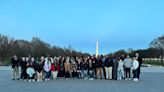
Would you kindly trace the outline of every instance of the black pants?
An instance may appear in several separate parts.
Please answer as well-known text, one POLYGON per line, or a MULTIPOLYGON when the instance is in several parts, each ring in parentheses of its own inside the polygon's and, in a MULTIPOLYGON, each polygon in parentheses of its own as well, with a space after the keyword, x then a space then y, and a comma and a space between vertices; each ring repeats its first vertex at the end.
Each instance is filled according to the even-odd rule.
POLYGON ((125 68, 125 78, 131 78, 130 68, 125 68))
POLYGON ((60 70, 57 75, 57 77, 61 78, 64 77, 65 77, 65 71, 64 70, 60 70))
POLYGON ((22 67, 21 71, 22 69, 21 75, 21 79, 27 79, 27 75, 25 67, 24 70, 22 67))
POLYGON ((137 70, 138 71, 137 76, 138 80, 140 78, 141 68, 140 66, 137 70))
POLYGON ((66 72, 65 75, 66 78, 70 78, 70 73, 68 72, 66 72))
POLYGON ((105 80, 106 78, 106 74, 105 67, 103 67, 103 72, 105 80))
POLYGON ((133 71, 133 78, 138 78, 138 69, 134 70, 133 71))
POLYGON ((82 78, 81 72, 80 69, 77 73, 77 78, 80 78, 78 79, 82 78))
POLYGON ((28 79, 35 79, 35 74, 33 74, 31 78, 28 74, 28 79))
POLYGON ((77 78, 77 72, 73 71, 72 74, 72 78, 77 78))

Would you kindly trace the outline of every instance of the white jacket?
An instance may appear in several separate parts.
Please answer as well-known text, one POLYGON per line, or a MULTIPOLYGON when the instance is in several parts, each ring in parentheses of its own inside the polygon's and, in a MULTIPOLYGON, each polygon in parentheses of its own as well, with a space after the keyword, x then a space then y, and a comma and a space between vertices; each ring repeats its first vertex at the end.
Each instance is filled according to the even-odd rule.
POLYGON ((133 62, 132 69, 135 70, 139 67, 139 62, 137 60, 133 60, 133 62))
POLYGON ((47 59, 46 58, 44 65, 44 69, 47 73, 48 72, 51 70, 51 61, 50 61, 47 59))
POLYGON ((123 70, 123 63, 124 65, 123 61, 119 61, 118 64, 118 69, 116 70, 123 70))

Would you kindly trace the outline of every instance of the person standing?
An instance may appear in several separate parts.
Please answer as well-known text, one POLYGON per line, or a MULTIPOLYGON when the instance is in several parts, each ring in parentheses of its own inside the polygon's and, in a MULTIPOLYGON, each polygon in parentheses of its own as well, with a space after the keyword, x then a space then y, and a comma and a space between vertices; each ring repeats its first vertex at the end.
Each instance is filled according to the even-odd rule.
POLYGON ((71 68, 72 74, 71 74, 73 79, 76 79, 77 77, 77 64, 73 58, 71 65, 71 68))
POLYGON ((112 58, 113 64, 113 79, 116 80, 117 80, 117 74, 118 62, 118 58, 114 57, 112 58))
POLYGON ((45 80, 46 81, 50 80, 51 74, 51 59, 49 55, 48 56, 45 61, 44 65, 44 69, 46 73, 45 80))
POLYGON ((133 81, 138 81, 138 71, 139 63, 136 59, 136 57, 133 57, 133 63, 132 67, 133 77, 133 81))
POLYGON ((80 62, 81 72, 81 79, 84 79, 84 60, 85 62, 84 57, 82 57, 80 58, 81 64, 80 62))
POLYGON ((63 58, 64 62, 63 60, 64 63, 65 75, 66 78, 70 78, 71 72, 71 62, 70 57, 67 57, 66 60, 64 59, 63 58))
POLYGON ((92 61, 92 65, 94 77, 95 80, 96 77, 96 58, 95 57, 91 57, 92 61))
POLYGON ((119 59, 117 72, 117 80, 122 80, 124 77, 124 73, 123 60, 121 59, 119 59))
POLYGON ((13 71, 12 80, 16 80, 15 79, 19 80, 19 60, 17 56, 15 54, 12 59, 11 57, 11 62, 13 71))
POLYGON ((136 53, 135 56, 138 62, 139 62, 139 66, 137 70, 138 70, 138 72, 137 75, 138 73, 137 78, 140 79, 141 67, 142 63, 143 63, 142 59, 139 54, 140 53, 136 53))
POLYGON ((100 56, 98 56, 96 62, 96 80, 100 75, 100 79, 102 79, 102 71, 103 73, 102 66, 103 62, 102 61, 102 57, 100 56))
POLYGON ((22 80, 26 80, 27 79, 27 75, 26 70, 27 69, 26 64, 27 64, 26 59, 27 58, 23 57, 22 58, 19 65, 21 66, 21 75, 20 79, 22 80))
POLYGON ((43 75, 42 71, 43 69, 44 61, 45 61, 43 56, 39 59, 41 60, 37 62, 36 72, 37 74, 37 80, 38 82, 42 82, 42 81, 43 77, 42 79, 43 75))
POLYGON ((77 78, 81 79, 82 78, 81 71, 81 61, 78 57, 77 64, 77 78))
POLYGON ((86 58, 85 57, 83 66, 84 70, 84 79, 88 79, 88 59, 86 58))
POLYGON ((125 74, 125 79, 127 80, 131 80, 131 70, 132 64, 132 60, 128 54, 127 56, 124 60, 125 74))
POLYGON ((106 77, 107 81, 109 78, 111 81, 112 77, 112 72, 113 66, 112 68, 113 64, 113 62, 107 55, 107 58, 105 60, 105 65, 106 77))
POLYGON ((89 59, 88 64, 89 76, 89 80, 94 80, 94 75, 93 64, 91 59, 89 59))

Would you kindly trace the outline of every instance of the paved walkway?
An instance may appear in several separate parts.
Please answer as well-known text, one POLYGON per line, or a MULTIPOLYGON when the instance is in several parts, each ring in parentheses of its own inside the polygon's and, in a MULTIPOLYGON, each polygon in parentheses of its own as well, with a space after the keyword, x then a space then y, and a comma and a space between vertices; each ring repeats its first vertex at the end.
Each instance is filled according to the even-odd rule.
POLYGON ((71 79, 65 80, 53 80, 51 81, 38 83, 38 82, 31 83, 23 81, 12 81, 10 76, 11 74, 11 72, 9 68, 7 67, 0 67, 0 91, 7 92, 164 92, 164 74, 163 70, 164 68, 143 68, 143 72, 141 76, 141 80, 138 82, 129 81, 121 80, 123 81, 105 80, 96 80, 92 81, 86 80, 69 80, 71 79), (160 73, 159 71, 160 69, 160 73), (148 71, 149 70, 151 71, 148 71))

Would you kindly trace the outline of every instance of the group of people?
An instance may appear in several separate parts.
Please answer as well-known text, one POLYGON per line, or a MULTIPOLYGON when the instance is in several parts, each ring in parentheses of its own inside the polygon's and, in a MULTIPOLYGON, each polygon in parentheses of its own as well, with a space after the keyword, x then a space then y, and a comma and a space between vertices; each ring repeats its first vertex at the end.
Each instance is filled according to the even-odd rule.
POLYGON ((29 82, 34 81, 32 82, 36 81, 40 82, 44 80, 47 81, 54 79, 87 79, 92 80, 97 79, 116 80, 123 80, 121 79, 129 80, 133 79, 134 81, 138 81, 140 77, 140 68, 142 63, 142 59, 137 52, 132 58, 130 55, 125 55, 127 56, 122 55, 121 57, 112 56, 104 55, 106 56, 101 55, 96 57, 97 56, 81 57, 64 57, 58 56, 52 57, 49 55, 45 56, 47 57, 42 56, 39 58, 35 58, 30 56, 18 58, 15 54, 11 59, 12 66, 13 72, 13 80, 28 80, 29 82), (19 74, 19 70, 21 70, 20 72, 19 74))

